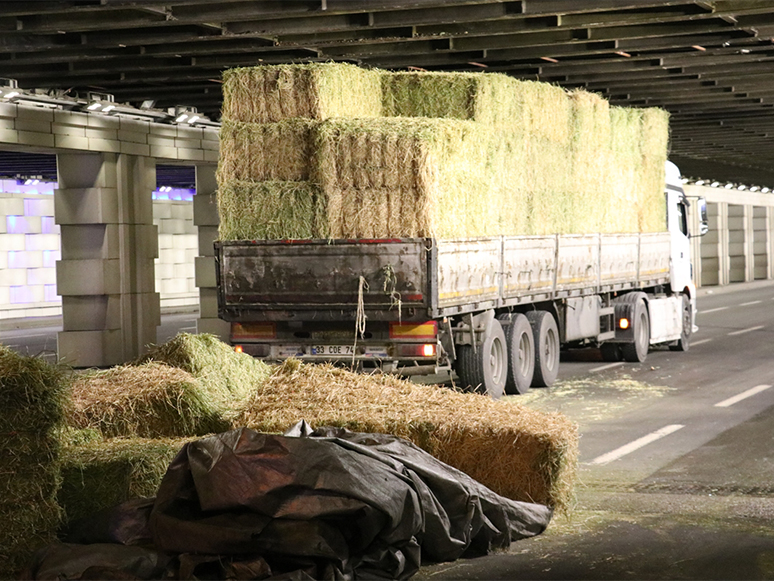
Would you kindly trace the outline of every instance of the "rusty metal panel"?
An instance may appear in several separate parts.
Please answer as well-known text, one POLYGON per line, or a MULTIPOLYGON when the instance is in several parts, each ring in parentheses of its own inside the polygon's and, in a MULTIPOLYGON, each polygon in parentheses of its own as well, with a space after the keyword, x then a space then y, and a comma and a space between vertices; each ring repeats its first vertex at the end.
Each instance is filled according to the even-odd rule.
POLYGON ((219 304, 222 319, 250 312, 255 313, 276 310, 357 309, 360 300, 366 310, 394 311, 397 319, 397 299, 400 298, 400 309, 427 308, 430 302, 427 267, 427 242, 423 238, 388 242, 340 241, 305 241, 297 244, 278 241, 246 241, 218 243, 219 304))
POLYGON ((442 308, 450 306, 499 300, 502 265, 502 237, 459 240, 437 241, 437 262, 438 306, 442 308))
POLYGON ((639 286, 646 286, 650 284, 662 283, 669 280, 670 270, 671 240, 669 232, 640 234, 639 286))
POLYGON ((639 245, 639 234, 602 234, 600 238, 600 281, 603 286, 621 283, 633 283, 637 280, 639 245))
POLYGON ((597 287, 599 280, 599 245, 600 241, 598 233, 591 235, 560 235, 558 241, 556 291, 573 291, 584 290, 597 287))
POLYGON ((503 294, 505 299, 540 293, 549 293, 553 291, 557 243, 557 238, 554 234, 550 236, 533 236, 505 237, 503 243, 503 294))

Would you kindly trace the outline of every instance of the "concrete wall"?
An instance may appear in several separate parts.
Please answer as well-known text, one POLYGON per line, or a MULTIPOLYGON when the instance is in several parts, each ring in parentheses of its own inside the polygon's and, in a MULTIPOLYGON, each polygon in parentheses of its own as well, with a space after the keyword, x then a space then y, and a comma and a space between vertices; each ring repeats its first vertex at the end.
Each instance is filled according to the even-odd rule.
MULTIPOLYGON (((56 262, 61 259, 60 226, 54 222, 54 184, 21 185, 14 180, 0 180, 0 319, 55 316, 62 315, 62 301, 56 290, 56 262)), ((160 294, 161 308, 164 312, 198 309, 199 297, 195 276, 195 260, 198 255, 198 231, 193 222, 193 195, 184 191, 174 191, 170 200, 168 194, 156 192, 157 196, 167 198, 153 200, 153 222, 158 228, 159 256, 155 261, 155 290, 160 294)))
MULTIPOLYGON (((705 236, 693 239, 692 250, 695 283, 699 286, 722 285, 774 278, 774 222, 771 217, 774 210, 774 194, 692 185, 685 185, 685 191, 689 198, 704 197, 707 201, 709 231, 705 236)), ((691 214, 692 232, 698 231, 698 218, 692 205, 691 214)))

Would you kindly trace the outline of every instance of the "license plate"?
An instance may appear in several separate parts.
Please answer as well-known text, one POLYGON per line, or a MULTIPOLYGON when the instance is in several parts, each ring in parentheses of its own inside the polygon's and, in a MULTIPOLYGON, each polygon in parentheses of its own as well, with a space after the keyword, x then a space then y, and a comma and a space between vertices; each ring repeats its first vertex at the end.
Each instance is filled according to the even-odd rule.
POLYGON ((354 345, 317 345, 311 347, 311 354, 319 356, 344 356, 348 355, 350 356, 354 354, 354 345))

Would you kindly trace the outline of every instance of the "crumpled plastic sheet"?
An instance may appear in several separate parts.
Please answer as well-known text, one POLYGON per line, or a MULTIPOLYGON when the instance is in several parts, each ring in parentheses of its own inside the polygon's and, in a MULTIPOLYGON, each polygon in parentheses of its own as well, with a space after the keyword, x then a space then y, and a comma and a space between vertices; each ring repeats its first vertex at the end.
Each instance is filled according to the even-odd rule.
POLYGON ((85 579, 96 572, 110 572, 113 578, 345 579, 374 578, 407 579, 417 571, 422 561, 446 561, 508 547, 512 541, 540 534, 547 526, 553 512, 548 507, 503 498, 463 473, 443 463, 407 441, 389 435, 356 433, 328 426, 315 431, 302 421, 284 436, 263 434, 244 428, 187 443, 172 462, 153 501, 131 501, 74 526, 62 543, 45 548, 37 555, 30 572, 33 579, 85 579))

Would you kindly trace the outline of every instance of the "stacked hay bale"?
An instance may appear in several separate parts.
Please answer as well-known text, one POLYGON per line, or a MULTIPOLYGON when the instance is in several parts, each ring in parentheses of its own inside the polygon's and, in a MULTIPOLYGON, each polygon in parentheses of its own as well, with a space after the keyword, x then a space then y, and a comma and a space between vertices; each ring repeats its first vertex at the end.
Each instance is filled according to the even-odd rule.
POLYGON ((67 392, 65 371, 38 358, 21 356, 0 344, 0 472, 0 578, 11 578, 14 572, 23 567, 36 548, 55 539, 55 533, 62 513, 55 497, 60 483, 60 447, 58 437, 63 424, 67 392))
POLYGON ((657 110, 617 116, 603 99, 578 90, 572 94, 549 84, 519 81, 500 74, 439 73, 397 73, 368 71, 340 63, 235 69, 225 74, 221 158, 218 174, 222 239, 399 237, 422 236, 449 238, 501 235, 663 230, 663 162, 666 158, 667 114, 657 110), (614 135, 620 125, 639 136, 636 143, 614 135), (620 156, 618 148, 628 143, 636 146, 620 156), (629 203, 616 213, 610 209, 623 205, 622 198, 629 203), (624 175, 632 179, 622 185, 624 175))
POLYGON ((577 460, 577 426, 562 415, 541 413, 512 402, 500 401, 438 387, 419 385, 387 375, 363 375, 326 365, 302 364, 296 360, 288 360, 279 366, 245 406, 235 425, 268 432, 282 432, 303 418, 313 426, 331 425, 362 432, 389 433, 408 439, 434 456, 468 474, 501 495, 514 499, 542 503, 564 510, 571 507, 577 460))

